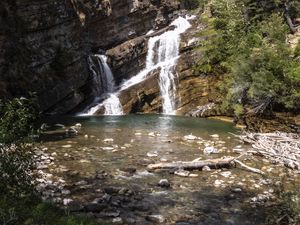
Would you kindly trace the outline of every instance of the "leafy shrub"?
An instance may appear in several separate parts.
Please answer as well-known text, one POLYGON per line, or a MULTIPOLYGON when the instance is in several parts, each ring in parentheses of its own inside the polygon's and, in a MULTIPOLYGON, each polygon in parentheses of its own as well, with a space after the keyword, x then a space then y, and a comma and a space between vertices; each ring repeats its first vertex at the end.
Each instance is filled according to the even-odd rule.
POLYGON ((29 137, 34 131, 34 123, 37 118, 37 107, 33 100, 29 100, 25 98, 15 98, 10 101, 0 103, 0 162, 0 192, 8 196, 18 197, 30 192, 32 191, 31 184, 32 184, 31 169, 33 165, 33 152, 29 137))
MULTIPOLYGON (((270 112, 274 109, 280 111, 292 111, 297 112, 300 108, 300 63, 295 59, 300 53, 300 47, 297 47, 293 55, 291 50, 285 41, 289 30, 282 13, 284 9, 281 1, 273 1, 267 6, 262 5, 258 1, 248 0, 236 1, 238 0, 216 0, 211 2, 211 13, 213 17, 208 25, 209 29, 214 29, 217 34, 209 38, 204 44, 205 54, 195 68, 201 73, 216 75, 227 75, 229 81, 223 84, 222 89, 225 97, 222 108, 229 110, 233 110, 237 116, 242 116, 249 113, 254 114, 265 114, 270 112)), ((291 8, 294 1, 290 1, 291 8)))
POLYGON ((38 117, 38 108, 32 95, 32 99, 22 98, 15 98, 9 101, 4 103, 0 101, 0 143, 9 143, 24 142, 34 131, 34 124, 38 117))

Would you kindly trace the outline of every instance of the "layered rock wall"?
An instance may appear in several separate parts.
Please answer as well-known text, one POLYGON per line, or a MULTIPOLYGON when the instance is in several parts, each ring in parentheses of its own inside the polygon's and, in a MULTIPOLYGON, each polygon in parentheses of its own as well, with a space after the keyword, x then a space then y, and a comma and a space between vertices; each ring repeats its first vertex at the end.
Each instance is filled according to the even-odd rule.
POLYGON ((131 76, 143 66, 143 59, 145 52, 145 39, 139 36, 145 35, 150 29, 162 27, 169 23, 173 16, 172 12, 179 8, 178 0, 65 0, 2 0, 0 6, 0 98, 7 98, 25 95, 29 91, 37 93, 40 105, 43 111, 55 113, 67 113, 85 101, 92 98, 91 88, 93 77, 88 69, 87 55, 101 51, 108 51, 118 81, 131 76))

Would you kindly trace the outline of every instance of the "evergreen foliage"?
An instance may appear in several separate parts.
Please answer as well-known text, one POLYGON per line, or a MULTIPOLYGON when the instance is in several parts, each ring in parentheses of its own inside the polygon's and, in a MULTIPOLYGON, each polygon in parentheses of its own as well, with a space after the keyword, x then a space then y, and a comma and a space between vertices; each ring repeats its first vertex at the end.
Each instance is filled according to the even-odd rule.
MULTIPOLYGON (((284 15, 286 8, 284 2, 279 0, 269 1, 243 0, 244 1, 230 0, 216 0, 211 2, 211 8, 212 18, 207 25, 217 33, 213 36, 205 43, 205 56, 198 64, 195 68, 200 72, 209 75, 226 75, 227 79, 221 88, 226 96, 222 106, 225 109, 233 109, 238 117, 242 116, 246 114, 264 114, 273 110, 300 111, 300 64, 297 58, 300 51, 298 46, 294 52, 286 42, 286 38, 290 28, 286 24, 284 15)), ((297 1, 289 1, 289 12, 293 20, 299 15, 297 1)))

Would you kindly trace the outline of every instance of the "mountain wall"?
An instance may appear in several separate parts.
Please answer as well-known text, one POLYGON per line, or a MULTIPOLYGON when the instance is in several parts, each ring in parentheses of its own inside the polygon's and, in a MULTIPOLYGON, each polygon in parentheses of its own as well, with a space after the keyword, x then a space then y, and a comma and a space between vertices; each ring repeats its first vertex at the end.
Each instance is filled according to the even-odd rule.
POLYGON ((102 93, 92 93, 93 78, 87 64, 87 58, 89 54, 107 51, 118 83, 131 76, 143 67, 146 50, 146 40, 144 35, 151 29, 159 29, 165 27, 174 18, 174 12, 179 9, 179 1, 175 0, 1 0, 0 5, 0 98, 10 98, 16 96, 25 96, 29 92, 36 92, 38 97, 41 108, 44 112, 55 113, 65 113, 92 99, 94 95, 102 93))

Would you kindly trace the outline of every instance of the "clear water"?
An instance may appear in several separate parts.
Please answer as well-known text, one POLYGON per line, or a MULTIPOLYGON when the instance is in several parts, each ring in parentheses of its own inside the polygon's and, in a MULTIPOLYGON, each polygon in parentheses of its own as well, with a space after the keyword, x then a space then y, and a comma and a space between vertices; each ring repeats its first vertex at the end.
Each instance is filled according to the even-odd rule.
POLYGON ((215 120, 159 115, 131 115, 127 116, 81 117, 68 117, 52 118, 46 121, 50 126, 60 122, 67 127, 81 122, 82 126, 79 136, 71 137, 65 136, 65 129, 55 129, 47 132, 43 138, 43 145, 48 148, 49 153, 57 152, 55 163, 49 170, 56 176, 66 180, 66 188, 71 190, 71 194, 67 197, 82 202, 90 202, 102 195, 105 187, 127 188, 136 193, 124 202, 122 196, 113 196, 113 200, 121 201, 121 206, 110 206, 116 211, 120 211, 120 216, 124 219, 131 217, 138 218, 153 214, 161 214, 165 219, 164 225, 179 224, 234 224, 239 225, 256 224, 264 224, 267 209, 254 207, 250 203, 250 199, 260 194, 267 192, 275 186, 265 181, 271 176, 273 184, 284 176, 288 184, 300 178, 288 174, 283 167, 275 165, 256 157, 250 157, 245 163, 250 166, 270 171, 266 177, 237 168, 233 168, 229 170, 214 170, 210 172, 200 171, 191 171, 198 177, 180 177, 165 171, 147 172, 147 164, 165 161, 171 162, 185 160, 189 161, 201 157, 202 159, 219 158, 225 155, 239 156, 231 150, 237 148, 247 149, 252 147, 243 144, 233 138, 230 133, 240 132, 232 124, 215 120), (219 154, 206 155, 203 151, 206 145, 212 145, 218 149, 223 149, 219 154), (166 189, 156 186, 160 179, 168 179, 171 184, 171 189, 166 189), (184 141, 183 137, 190 134, 203 138, 203 143, 196 141, 184 141), (100 181, 94 178, 98 171, 104 171, 109 174, 108 178, 100 181), (73 182, 86 180, 88 184, 85 189, 77 189, 73 182), (135 209, 129 208, 130 204, 141 204, 151 208, 149 210, 135 209), (123 172, 123 168, 134 168, 138 170, 132 174, 123 172), (243 192, 237 193, 233 192, 233 188, 241 188, 243 192), (63 166, 68 172, 61 172, 57 169, 63 166), (78 175, 74 176, 68 174, 73 171, 78 171, 78 175), (224 172, 231 172, 230 177, 224 177, 224 172), (213 134, 218 134, 219 138, 212 137, 213 134), (105 139, 113 139, 108 142, 104 142, 105 139))

